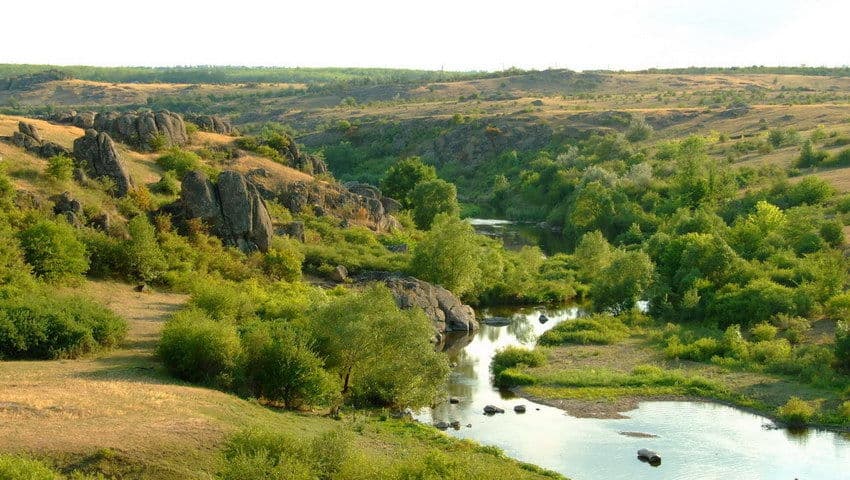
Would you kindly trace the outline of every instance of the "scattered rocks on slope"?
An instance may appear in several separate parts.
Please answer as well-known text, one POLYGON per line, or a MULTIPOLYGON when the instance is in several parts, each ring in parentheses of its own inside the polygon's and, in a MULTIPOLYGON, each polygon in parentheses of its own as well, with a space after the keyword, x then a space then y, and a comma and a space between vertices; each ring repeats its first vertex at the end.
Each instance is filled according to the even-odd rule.
POLYGON ((105 177, 112 179, 115 183, 115 195, 119 197, 125 196, 133 186, 127 169, 120 157, 113 141, 107 133, 88 129, 83 137, 74 140, 73 156, 79 166, 85 168, 89 175, 96 178, 105 177))
POLYGON ((66 148, 53 142, 44 141, 37 127, 33 124, 22 121, 18 123, 18 131, 13 133, 12 137, 6 137, 5 140, 32 153, 44 158, 49 158, 58 155, 70 156, 70 151, 66 148))
POLYGON ((469 306, 462 303, 454 294, 442 287, 411 277, 407 277, 387 272, 368 272, 357 279, 362 282, 379 281, 385 283, 392 293, 399 307, 404 309, 415 307, 421 308, 433 323, 438 333, 455 331, 470 332, 478 329, 479 325, 475 318, 474 310, 469 306))
POLYGON ((108 133, 118 140, 139 149, 149 151, 159 147, 182 146, 188 143, 188 137, 183 119, 179 114, 164 110, 155 112, 149 111, 129 112, 125 113, 111 112, 97 114, 94 119, 94 129, 108 133), (157 143, 164 142, 163 146, 157 143))
POLYGON ((72 197, 70 193, 66 191, 59 195, 52 197, 54 204, 53 210, 54 214, 64 216, 70 225, 77 227, 82 226, 84 218, 83 208, 80 202, 72 197))
POLYGON ((238 134, 238 131, 233 126, 228 118, 216 115, 193 115, 185 115, 185 120, 194 123, 202 131, 223 134, 227 135, 238 134))
POLYGON ((268 251, 273 232, 271 219, 264 202, 254 185, 247 181, 241 173, 229 170, 221 173, 215 185, 201 171, 188 171, 182 180, 182 188, 179 202, 168 209, 178 222, 198 218, 211 228, 212 233, 219 237, 227 245, 235 246, 246 252, 258 250, 264 252, 268 251))

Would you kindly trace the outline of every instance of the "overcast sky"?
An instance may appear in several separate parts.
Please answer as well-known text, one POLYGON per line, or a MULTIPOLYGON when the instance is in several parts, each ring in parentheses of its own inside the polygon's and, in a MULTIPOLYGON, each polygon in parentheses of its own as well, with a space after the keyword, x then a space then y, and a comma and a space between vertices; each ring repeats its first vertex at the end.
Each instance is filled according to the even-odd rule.
POLYGON ((105 65, 239 65, 392 67, 458 70, 496 70, 505 68, 636 69, 657 67, 772 65, 842 66, 850 64, 850 0, 702 0, 472 1, 460 0, 388 1, 366 0, 231 1, 141 0, 131 1, 76 1, 5 2, 2 8, 0 63, 35 63, 105 65))

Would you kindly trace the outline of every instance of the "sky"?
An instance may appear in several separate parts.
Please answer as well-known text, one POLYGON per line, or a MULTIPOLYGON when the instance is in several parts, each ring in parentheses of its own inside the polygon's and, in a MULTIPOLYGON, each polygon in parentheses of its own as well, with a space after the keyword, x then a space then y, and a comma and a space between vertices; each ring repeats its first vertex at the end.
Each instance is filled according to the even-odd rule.
POLYGON ((359 0, 239 1, 138 0, 133 2, 96 0, 81 2, 43 0, 36 2, 8 2, 2 6, 5 20, 0 27, 0 63, 46 63, 62 65, 143 66, 203 65, 383 67, 458 70, 544 69, 549 68, 631 70, 658 67, 777 65, 850 66, 850 43, 846 26, 850 13, 850 0, 614 0, 559 1, 445 0, 409 1, 359 0))

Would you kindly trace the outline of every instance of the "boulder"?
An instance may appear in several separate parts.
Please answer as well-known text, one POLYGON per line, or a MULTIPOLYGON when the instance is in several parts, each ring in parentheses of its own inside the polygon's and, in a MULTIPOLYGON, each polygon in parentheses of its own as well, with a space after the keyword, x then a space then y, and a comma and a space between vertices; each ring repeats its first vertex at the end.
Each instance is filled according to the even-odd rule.
POLYGON ((382 199, 382 193, 378 188, 368 184, 354 181, 344 183, 345 188, 351 192, 364 197, 371 198, 378 200, 382 199))
POLYGON ((52 197, 54 204, 53 210, 54 214, 64 216, 70 225, 77 227, 82 226, 84 217, 83 209, 81 203, 72 197, 70 193, 66 191, 59 195, 52 197))
POLYGON ((444 421, 439 421, 434 424, 435 427, 440 430, 447 430, 450 426, 450 424, 444 421))
POLYGON ((488 415, 493 415, 499 413, 505 413, 504 409, 491 405, 486 405, 484 408, 484 413, 488 415))
POLYGON ((86 169, 89 175, 96 178, 105 177, 112 179, 115 184, 115 196, 124 197, 132 187, 132 183, 128 171, 120 157, 113 141, 107 133, 88 129, 84 136, 74 140, 73 156, 78 166, 86 169))
POLYGON ((450 422, 450 425, 453 429, 458 430, 460 429, 461 425, 460 421, 456 420, 454 420, 450 422))
POLYGON ((47 141, 42 143, 42 144, 38 151, 38 155, 44 158, 50 158, 59 155, 69 157, 71 156, 71 151, 68 149, 54 142, 47 141))
POLYGON ((176 213, 178 223, 191 219, 199 219, 211 228, 212 233, 219 237, 227 245, 235 246, 246 252, 258 250, 264 252, 268 251, 273 233, 272 224, 265 203, 254 185, 247 181, 241 173, 227 169, 219 175, 218 182, 214 185, 201 171, 189 171, 183 176, 179 204, 168 207, 169 213, 176 213))
POLYGON ((505 326, 511 324, 511 319, 504 317, 488 317, 484 319, 483 318, 482 323, 491 326, 505 326))
POLYGON ((73 115, 71 119, 71 123, 75 126, 80 128, 87 129, 94 128, 95 122, 96 112, 80 112, 73 115))
POLYGON ((111 219, 107 213, 101 213, 101 214, 94 216, 90 219, 88 223, 91 227, 105 232, 109 232, 111 225, 111 219))
POLYGON ((638 450, 637 457, 641 460, 649 463, 656 466, 661 463, 661 459, 660 455, 656 452, 649 449, 643 448, 638 450))
POLYGON ((458 404, 460 403, 460 399, 457 397, 450 397, 449 399, 449 403, 452 404, 458 404))
POLYGON ((39 150, 41 146, 41 143, 35 139, 19 131, 18 132, 14 132, 11 138, 11 143, 15 145, 28 151, 34 152, 39 150))
POLYGON ((526 408, 525 405, 518 405, 514 406, 514 411, 517 413, 524 413, 526 412, 526 408))
POLYGON ((540 324, 544 324, 548 322, 549 320, 549 319, 545 314, 541 314, 538 319, 538 320, 540 324))
POLYGON ((305 240, 305 234, 304 223, 300 221, 293 221, 282 228, 280 233, 286 235, 303 243, 305 240))
POLYGON ((216 115, 190 115, 185 115, 185 120, 194 123, 202 131, 229 135, 238 133, 236 129, 235 129, 228 118, 216 115))
POLYGON ((44 141, 38 129, 35 125, 22 121, 18 123, 18 131, 14 132, 11 137, 7 137, 7 141, 34 154, 44 158, 49 158, 58 155, 70 156, 70 151, 66 148, 53 142, 44 141))
POLYGON ((41 143, 43 140, 41 136, 39 131, 35 125, 21 121, 18 124, 18 128, 19 132, 34 139, 36 142, 41 143))
POLYGON ((341 265, 338 265, 331 271, 330 276, 331 280, 340 283, 345 283, 348 279, 348 272, 345 266, 341 265))
POLYGON ((397 213, 403 209, 401 203, 394 199, 387 197, 383 197, 380 199, 385 212, 385 213, 389 214, 393 214, 397 213))

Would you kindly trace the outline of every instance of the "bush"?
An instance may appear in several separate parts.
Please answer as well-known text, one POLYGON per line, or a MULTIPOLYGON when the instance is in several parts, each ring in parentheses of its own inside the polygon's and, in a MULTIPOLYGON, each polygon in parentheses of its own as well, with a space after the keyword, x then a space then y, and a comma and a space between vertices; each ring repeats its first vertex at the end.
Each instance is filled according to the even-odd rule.
POLYGON ((176 195, 180 193, 180 185, 175 172, 172 170, 166 170, 163 174, 159 181, 153 187, 156 192, 167 195, 176 195))
POLYGON ((537 344, 551 346, 573 343, 582 344, 612 344, 627 338, 630 332, 629 328, 616 317, 606 314, 596 314, 591 316, 563 322, 557 325, 539 337, 537 344))
POLYGON ((19 233, 19 237, 26 261, 33 267, 33 271, 37 276, 49 281, 56 281, 68 277, 79 276, 88 270, 89 266, 85 245, 79 241, 73 228, 64 222, 57 223, 46 220, 41 220, 19 233))
POLYGON ((103 278, 115 276, 122 276, 126 275, 127 269, 127 259, 123 241, 119 239, 112 237, 103 232, 89 228, 78 229, 78 237, 85 246, 86 250, 89 254, 89 269, 86 273, 94 277, 103 278))
POLYGON ((124 248, 129 275, 137 279, 145 281, 152 281, 157 279, 164 273, 168 266, 164 255, 157 242, 155 229, 149 222, 146 216, 141 215, 129 220, 128 227, 130 238, 126 243, 124 248))
POLYGON ((72 177, 74 166, 73 160, 63 155, 57 155, 47 160, 48 164, 46 172, 50 177, 62 182, 70 180, 72 177))
POLYGON ((776 336, 778 332, 778 328, 766 322, 762 322, 750 328, 750 333, 756 341, 766 341, 773 340, 776 336))
POLYGON ((481 271, 479 266, 481 251, 473 229, 469 223, 452 216, 443 214, 436 217, 433 228, 419 243, 414 250, 410 268, 416 277, 441 285, 457 295, 462 295, 472 290, 480 278, 481 271))
POLYGON ((667 344, 664 351, 666 356, 669 358, 685 359, 704 362, 710 360, 713 356, 721 355, 724 351, 724 347, 718 340, 708 337, 702 337, 691 343, 682 343, 678 335, 674 335, 667 340, 667 344))
POLYGON ((850 323, 845 320, 837 322, 835 337, 835 350, 836 364, 839 369, 850 373, 850 323))
POLYGON ((275 280, 282 280, 290 282, 300 280, 302 265, 305 257, 296 241, 291 239, 275 238, 272 243, 271 247, 263 260, 263 269, 268 276, 275 280))
POLYGON ((795 428, 804 427, 811 419, 815 413, 815 408, 807 402, 793 395, 787 402, 787 403, 778 409, 778 415, 780 419, 787 423, 790 427, 795 428))
POLYGON ((0 454, 0 480, 60 480, 60 476, 41 462, 14 455, 0 454))
POLYGON ((338 391, 338 386, 334 380, 323 368, 323 363, 306 344, 303 334, 297 332, 287 324, 272 324, 258 324, 243 336, 245 364, 244 369, 245 382, 252 394, 273 402, 280 402, 287 408, 298 408, 304 405, 322 404, 333 398, 338 391))
POLYGON ((201 163, 201 158, 195 153, 175 147, 168 150, 167 154, 160 156, 157 160, 157 164, 167 171, 174 171, 178 177, 183 177, 188 171, 200 169, 201 163))
POLYGON ((24 293, 13 298, 0 300, 0 358, 18 359, 25 358, 40 359, 73 358, 93 352, 101 348, 109 348, 117 346, 123 339, 127 330, 126 322, 107 309, 86 299, 74 296, 56 296, 37 291, 24 293))
POLYGON ((237 365, 237 360, 241 352, 241 345, 235 327, 229 323, 212 320, 199 310, 189 309, 177 313, 166 323, 157 349, 157 353, 170 373, 182 379, 194 382, 213 383, 224 385, 228 384, 237 365))
POLYGON ((459 205, 457 199, 457 190, 455 185, 440 179, 435 179, 418 183, 410 194, 411 202, 413 206, 413 217, 417 227, 423 230, 430 229, 435 218, 439 214, 446 214, 450 216, 457 216, 459 212, 459 205))
POLYGON ((546 363, 546 356, 542 351, 535 349, 534 350, 513 346, 509 346, 496 352, 491 363, 490 368, 494 375, 496 383, 502 386, 517 385, 518 377, 520 377, 519 372, 515 370, 514 375, 510 375, 503 378, 502 374, 507 370, 522 365, 532 367, 540 366, 546 363))

